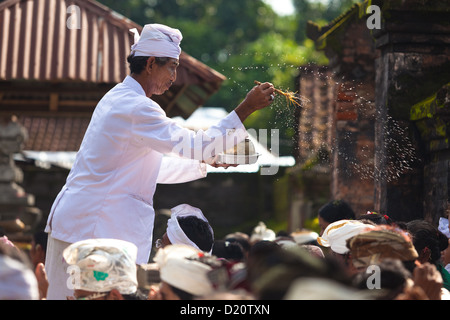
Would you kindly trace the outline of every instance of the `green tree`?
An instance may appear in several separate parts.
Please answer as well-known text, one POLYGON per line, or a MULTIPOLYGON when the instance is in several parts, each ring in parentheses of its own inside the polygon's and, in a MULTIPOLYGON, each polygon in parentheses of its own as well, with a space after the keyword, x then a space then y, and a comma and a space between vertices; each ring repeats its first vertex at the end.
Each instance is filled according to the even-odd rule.
POLYGON ((295 35, 295 39, 301 43, 306 39, 306 25, 308 21, 312 21, 320 25, 324 25, 330 22, 351 7, 355 3, 361 1, 357 0, 308 0, 292 0, 294 6, 296 10, 295 15, 298 22, 298 28, 295 35))

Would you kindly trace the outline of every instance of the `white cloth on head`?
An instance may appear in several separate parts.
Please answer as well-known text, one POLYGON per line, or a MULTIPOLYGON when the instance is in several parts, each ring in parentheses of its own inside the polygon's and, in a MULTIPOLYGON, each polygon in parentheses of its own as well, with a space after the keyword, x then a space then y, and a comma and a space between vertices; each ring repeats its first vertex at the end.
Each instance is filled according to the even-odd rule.
POLYGON ((38 300, 39 298, 38 284, 35 276, 31 269, 21 262, 5 255, 0 255, 0 300, 38 300))
POLYGON ((449 221, 447 218, 440 217, 439 222, 438 230, 446 236, 448 237, 446 238, 450 238, 449 221))
POLYGON ((167 246, 158 250, 154 259, 160 269, 160 279, 174 287, 189 293, 195 296, 203 296, 213 291, 214 289, 208 277, 208 273, 214 268, 206 264, 199 261, 199 258, 207 254, 190 246, 182 244, 176 244, 167 246))
POLYGON ((73 269, 72 278, 72 282, 74 289, 98 292, 107 292, 116 289, 122 294, 131 294, 136 292, 137 288, 137 269, 136 265, 137 247, 133 244, 126 241, 114 239, 90 239, 74 243, 64 250, 63 256, 67 263, 77 267, 73 269))
POLYGON ((343 254, 348 253, 349 249, 346 244, 346 240, 358 234, 375 228, 375 226, 363 223, 357 220, 339 220, 328 225, 321 237, 318 237, 317 240, 319 244, 325 247, 330 247, 332 251, 333 251, 339 254, 343 254))
POLYGON ((167 223, 167 235, 172 245, 173 244, 182 244, 189 245, 199 250, 202 250, 194 242, 190 240, 183 230, 179 224, 178 218, 181 218, 190 216, 194 216, 208 223, 209 228, 211 232, 212 237, 214 238, 213 230, 208 221, 199 208, 194 207, 187 204, 181 204, 171 209, 171 216, 167 223))
POLYGON ((297 244, 304 244, 309 242, 316 241, 319 235, 316 232, 308 230, 300 230, 298 231, 293 232, 289 235, 291 235, 297 244))
POLYGON ((133 56, 142 56, 165 57, 178 59, 181 52, 180 43, 182 39, 182 35, 180 31, 164 25, 158 24, 146 24, 144 27, 140 36, 136 28, 129 30, 134 33, 134 43, 131 48, 133 56))
POLYGON ((250 239, 250 242, 265 241, 273 241, 276 239, 276 235, 274 231, 268 228, 267 227, 264 222, 260 221, 257 226, 253 229, 250 239))

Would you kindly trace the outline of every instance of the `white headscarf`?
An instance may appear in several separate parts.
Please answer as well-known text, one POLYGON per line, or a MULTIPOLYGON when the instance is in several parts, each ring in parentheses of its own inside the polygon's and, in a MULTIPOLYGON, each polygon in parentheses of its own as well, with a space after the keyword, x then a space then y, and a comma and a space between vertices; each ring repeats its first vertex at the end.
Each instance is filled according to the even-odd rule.
POLYGON ((19 261, 5 255, 0 255, 0 300, 38 300, 39 298, 38 286, 36 278, 31 269, 19 261))
POLYGON ((439 231, 449 238, 450 238, 449 221, 447 218, 441 217, 440 218, 438 228, 439 231))
POLYGON ((265 241, 273 241, 276 239, 276 235, 274 231, 268 228, 267 227, 264 222, 260 221, 257 226, 253 229, 250 239, 250 242, 265 241))
POLYGON ((199 261, 199 258, 209 254, 207 254, 190 246, 181 244, 167 246, 158 250, 154 260, 158 264, 160 271, 160 276, 161 280, 179 289, 196 296, 202 296, 212 292, 214 288, 208 277, 208 273, 214 269, 212 267, 199 261))
POLYGON ((167 235, 172 245, 173 244, 184 244, 189 245, 199 250, 201 250, 194 242, 190 240, 179 225, 178 218, 183 217, 194 216, 208 223, 209 228, 214 239, 213 229, 210 226, 208 221, 199 208, 194 207, 187 204, 181 204, 171 209, 171 216, 167 223, 167 235))
POLYGON ((324 232, 322 236, 317 238, 319 244, 325 247, 331 247, 331 250, 339 254, 343 254, 348 253, 349 249, 346 244, 346 240, 362 232, 370 230, 376 227, 372 225, 365 224, 357 220, 339 220, 328 225, 324 232))
POLYGON ((181 52, 180 43, 182 39, 182 35, 180 31, 161 24, 146 24, 144 27, 140 36, 136 28, 135 28, 129 30, 134 33, 134 39, 135 43, 131 46, 131 53, 135 56, 142 56, 165 57, 178 59, 181 52))
POLYGON ((129 242, 115 239, 90 239, 74 243, 64 250, 63 256, 68 264, 77 266, 72 271, 71 278, 74 289, 84 290, 96 292, 106 292, 116 288, 122 294, 131 294, 136 292, 137 288, 137 269, 136 265, 137 247, 133 244, 129 242))
POLYGON ((304 244, 309 242, 316 241, 319 235, 316 232, 304 229, 305 230, 301 230, 293 232, 290 234, 294 239, 297 244, 304 244))

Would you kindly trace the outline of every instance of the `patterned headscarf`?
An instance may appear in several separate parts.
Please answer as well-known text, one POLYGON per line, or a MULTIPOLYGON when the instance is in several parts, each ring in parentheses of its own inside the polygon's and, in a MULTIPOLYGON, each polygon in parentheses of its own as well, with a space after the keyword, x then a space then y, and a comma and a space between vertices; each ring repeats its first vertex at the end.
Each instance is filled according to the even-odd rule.
POLYGON ((117 289, 122 294, 131 294, 136 292, 137 288, 137 269, 136 265, 137 247, 133 244, 129 242, 115 239, 90 239, 74 243, 64 250, 63 257, 69 265, 70 275, 74 289, 98 292, 107 292, 113 289, 117 289))
POLYGON ((378 226, 377 228, 357 235, 347 240, 347 245, 350 249, 353 265, 358 268, 362 267, 366 267, 370 265, 377 264, 382 260, 388 258, 398 259, 402 261, 412 261, 418 258, 418 255, 408 234, 397 228, 388 226, 378 226))

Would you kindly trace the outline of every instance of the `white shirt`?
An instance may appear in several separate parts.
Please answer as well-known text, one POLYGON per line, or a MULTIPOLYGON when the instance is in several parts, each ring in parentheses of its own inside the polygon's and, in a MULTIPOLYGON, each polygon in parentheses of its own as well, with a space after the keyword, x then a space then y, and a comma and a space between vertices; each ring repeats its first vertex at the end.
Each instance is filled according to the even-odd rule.
POLYGON ((130 241, 138 247, 137 263, 147 263, 151 248, 154 219, 153 197, 157 183, 178 183, 190 181, 206 176, 205 164, 200 162, 243 140, 247 135, 245 128, 237 115, 234 111, 208 130, 195 132, 180 126, 168 117, 158 104, 148 98, 140 84, 129 75, 124 81, 113 88, 101 99, 96 108, 65 184, 53 203, 48 219, 46 229, 53 238, 70 243, 93 238, 112 238, 130 241), (174 154, 179 157, 167 157, 162 154, 174 154))

